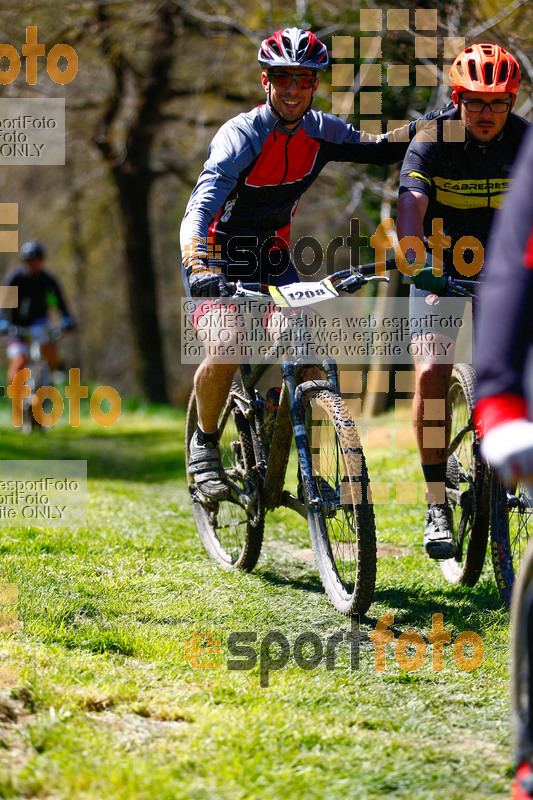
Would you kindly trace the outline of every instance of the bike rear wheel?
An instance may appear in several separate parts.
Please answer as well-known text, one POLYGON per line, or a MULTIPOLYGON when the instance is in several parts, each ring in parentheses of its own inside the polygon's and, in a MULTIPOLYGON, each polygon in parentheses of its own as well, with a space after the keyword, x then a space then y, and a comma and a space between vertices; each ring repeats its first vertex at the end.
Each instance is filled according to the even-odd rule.
POLYGON ((489 523, 489 486, 487 469, 480 457, 479 444, 474 428, 472 415, 474 406, 475 374, 473 367, 467 364, 456 364, 453 369, 448 396, 451 420, 451 432, 446 481, 446 497, 452 511, 454 533, 456 544, 456 555, 452 558, 439 561, 445 579, 454 584, 464 583, 469 586, 475 586, 483 568, 487 546, 489 523))
POLYGON ((497 587, 503 602, 509 607, 517 568, 530 540, 533 536, 533 500, 531 491, 521 482, 513 489, 494 478, 492 483, 491 500, 491 552, 497 587))
POLYGON ((316 477, 318 492, 327 507, 317 510, 311 509, 306 498, 309 529, 317 565, 322 583, 330 601, 339 612, 348 616, 366 613, 373 599, 376 576, 376 538, 374 512, 370 496, 370 487, 367 469, 358 431, 342 398, 328 390, 316 390, 306 394, 306 424, 313 463, 313 473, 316 477))
POLYGON ((249 424, 233 400, 231 391, 219 425, 221 458, 227 478, 251 501, 247 510, 232 500, 211 500, 202 495, 196 487, 193 476, 189 474, 189 443, 196 429, 198 420, 195 392, 192 392, 188 405, 186 425, 186 466, 192 509, 200 539, 208 555, 224 567, 251 571, 257 562, 262 545, 264 526, 264 514, 260 505, 260 488, 257 484, 258 477, 255 467, 255 459, 249 424))

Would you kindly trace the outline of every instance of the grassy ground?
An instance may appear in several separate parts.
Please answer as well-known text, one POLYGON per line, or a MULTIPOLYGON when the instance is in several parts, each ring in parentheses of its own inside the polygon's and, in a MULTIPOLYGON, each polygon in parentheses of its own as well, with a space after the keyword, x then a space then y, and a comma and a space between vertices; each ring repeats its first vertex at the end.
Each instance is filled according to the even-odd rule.
MULTIPOLYGON (((251 671, 228 670, 227 636, 236 631, 254 632, 257 654, 268 631, 279 630, 292 646, 299 633, 315 632, 323 642, 338 629, 347 632, 350 625, 329 606, 321 589, 303 520, 287 510, 268 516, 264 549, 256 570, 250 575, 224 572, 206 558, 196 537, 184 481, 183 413, 128 413, 107 430, 86 419, 76 431, 60 423, 48 435, 25 437, 4 425, 0 448, 1 458, 87 459, 89 482, 88 529, 2 528, 0 581, 18 584, 20 629, 0 641, 0 797, 80 798, 237 799, 383 798, 470 800, 508 796, 511 760, 508 696, 508 614, 501 609, 489 564, 474 590, 448 586, 420 547, 424 506, 383 504, 376 507, 380 552, 377 591, 367 619, 362 619, 358 669, 352 668, 348 643, 338 646, 335 669, 327 670, 324 662, 311 672, 298 668, 292 656, 284 668, 270 673, 270 687, 260 688, 259 662, 251 671), (451 646, 444 647, 444 669, 433 672, 431 646, 420 670, 407 673, 396 663, 394 645, 388 645, 385 671, 375 671, 374 647, 368 637, 380 615, 394 613, 393 633, 415 631, 427 639, 434 613, 441 613, 453 641, 461 631, 474 631, 484 640, 484 662, 471 673, 458 669, 451 646), (201 645, 220 640, 220 652, 201 654, 198 669, 187 660, 186 644, 197 634, 201 645)), ((414 450, 372 449, 371 478, 377 482, 412 481, 419 478, 414 450)), ((387 416, 381 424, 403 426, 387 416)))

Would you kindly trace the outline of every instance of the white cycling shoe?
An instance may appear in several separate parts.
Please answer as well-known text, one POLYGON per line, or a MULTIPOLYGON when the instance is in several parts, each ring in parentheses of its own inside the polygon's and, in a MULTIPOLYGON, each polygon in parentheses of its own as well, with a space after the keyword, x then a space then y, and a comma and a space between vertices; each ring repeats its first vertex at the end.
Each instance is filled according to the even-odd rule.
POLYGON ((207 497, 213 499, 223 499, 228 496, 229 490, 222 465, 219 446, 210 442, 200 446, 197 440, 197 432, 195 432, 190 442, 189 473, 194 476, 195 482, 199 491, 207 497))
POLYGON ((425 518, 424 545, 427 553, 431 558, 438 559, 448 559, 454 556, 456 547, 453 532, 453 527, 451 510, 448 504, 431 504, 427 510, 425 518))

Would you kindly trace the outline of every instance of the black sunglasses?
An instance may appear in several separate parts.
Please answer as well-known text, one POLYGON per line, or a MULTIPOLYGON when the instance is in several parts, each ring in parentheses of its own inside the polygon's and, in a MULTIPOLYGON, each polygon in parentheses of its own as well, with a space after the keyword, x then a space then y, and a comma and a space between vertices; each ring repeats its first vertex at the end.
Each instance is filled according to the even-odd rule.
POLYGON ((487 106, 492 113, 505 113, 509 108, 512 101, 495 100, 490 103, 486 103, 480 100, 461 100, 467 111, 475 113, 482 113, 487 106))

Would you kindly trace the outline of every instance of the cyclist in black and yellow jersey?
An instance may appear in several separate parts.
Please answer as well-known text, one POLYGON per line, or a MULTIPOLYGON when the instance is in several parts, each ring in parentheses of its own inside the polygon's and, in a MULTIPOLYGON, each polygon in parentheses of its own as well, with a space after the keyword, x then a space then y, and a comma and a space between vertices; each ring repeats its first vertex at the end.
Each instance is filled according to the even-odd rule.
MULTIPOLYGON (((514 57, 500 46, 492 44, 473 44, 458 55, 451 67, 452 103, 439 113, 434 128, 410 143, 401 172, 397 220, 398 238, 415 237, 434 249, 443 248, 444 275, 461 278, 477 276, 483 267, 485 249, 494 212, 500 205, 511 184, 510 171, 528 123, 512 111, 520 81, 520 68, 514 57)), ((403 251, 412 266, 414 284, 411 288, 410 310, 412 337, 427 337, 442 345, 447 357, 440 362, 434 357, 422 356, 415 360, 416 383, 413 410, 413 420, 425 479, 428 486, 428 509, 425 522, 424 545, 429 556, 439 559, 453 557, 455 550, 451 514, 444 497, 450 422, 446 401, 453 363, 454 341, 424 323, 434 299, 429 296, 444 289, 445 279, 439 265, 408 247, 403 251), (442 402, 432 406, 440 412, 429 415, 438 419, 424 419, 425 402, 429 400, 442 402), (445 428, 440 442, 424 433, 431 427, 445 428), (440 446, 427 446, 429 440, 440 446)))

